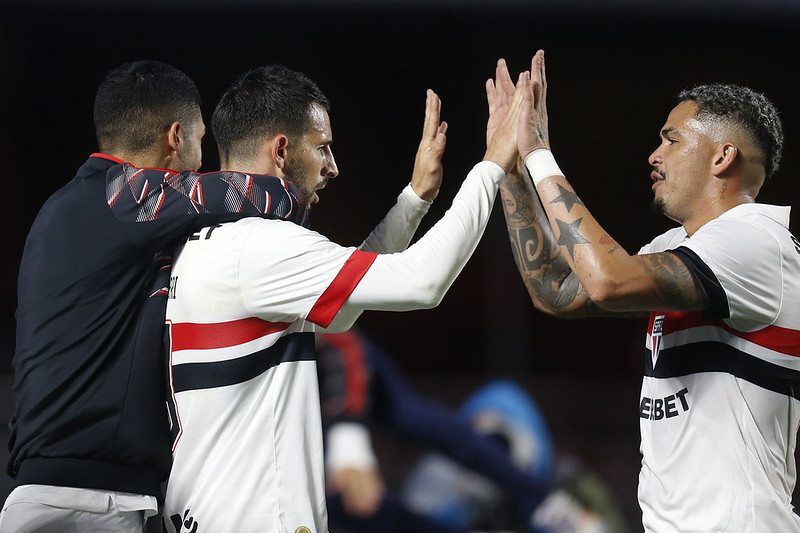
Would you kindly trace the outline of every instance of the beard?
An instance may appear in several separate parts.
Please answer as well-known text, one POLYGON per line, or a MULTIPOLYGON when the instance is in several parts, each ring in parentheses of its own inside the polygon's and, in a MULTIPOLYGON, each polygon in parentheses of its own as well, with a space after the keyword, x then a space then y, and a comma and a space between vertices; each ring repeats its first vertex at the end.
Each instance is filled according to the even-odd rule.
POLYGON ((306 209, 309 209, 309 204, 313 191, 309 190, 307 180, 307 174, 301 160, 295 157, 289 157, 283 170, 283 174, 285 175, 285 179, 291 183, 300 191, 303 196, 300 200, 306 204, 306 209))
POLYGON ((658 215, 662 215, 666 216, 666 207, 665 202, 663 198, 656 197, 653 201, 650 207, 651 212, 658 215))

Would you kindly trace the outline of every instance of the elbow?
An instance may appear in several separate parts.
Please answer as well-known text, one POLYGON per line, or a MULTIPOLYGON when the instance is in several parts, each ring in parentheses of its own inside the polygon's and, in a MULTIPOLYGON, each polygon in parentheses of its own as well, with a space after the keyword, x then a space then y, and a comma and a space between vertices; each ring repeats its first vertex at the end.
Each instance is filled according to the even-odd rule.
POLYGON ((442 301, 448 288, 435 283, 424 283, 417 288, 416 292, 418 296, 417 303, 420 309, 429 309, 437 307, 442 301))
POLYGON ((589 298, 597 305, 603 309, 615 311, 622 298, 623 293, 622 286, 616 277, 607 274, 593 278, 590 283, 584 286, 587 291, 589 298))

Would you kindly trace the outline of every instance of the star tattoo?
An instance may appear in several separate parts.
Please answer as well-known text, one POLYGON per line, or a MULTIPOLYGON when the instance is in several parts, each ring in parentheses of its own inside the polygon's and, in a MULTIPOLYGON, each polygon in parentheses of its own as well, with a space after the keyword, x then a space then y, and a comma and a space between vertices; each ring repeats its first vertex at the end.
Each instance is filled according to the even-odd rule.
POLYGON ((563 203, 568 212, 570 212, 572 207, 576 204, 583 206, 584 205, 581 201, 576 193, 572 191, 566 189, 559 184, 557 185, 561 194, 550 202, 551 204, 556 203, 563 203))
POLYGON ((572 222, 565 222, 559 219, 556 219, 559 231, 558 244, 565 246, 570 256, 574 259, 574 249, 577 244, 587 244, 591 242, 584 238, 580 232, 579 227, 582 221, 581 217, 572 222))

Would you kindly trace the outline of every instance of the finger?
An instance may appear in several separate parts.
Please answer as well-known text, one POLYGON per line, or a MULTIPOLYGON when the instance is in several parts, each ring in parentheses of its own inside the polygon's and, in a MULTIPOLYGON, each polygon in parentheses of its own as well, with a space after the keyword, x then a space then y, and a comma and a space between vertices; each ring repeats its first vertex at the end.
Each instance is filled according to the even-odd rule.
POLYGON ((515 89, 514 84, 509 73, 506 61, 502 58, 498 60, 496 71, 496 84, 498 89, 504 96, 512 96, 515 89))
POLYGON ((525 72, 520 73, 514 94, 514 96, 509 113, 519 113, 521 109, 523 100, 525 99, 527 90, 527 83, 529 79, 529 74, 526 70, 525 72))
POLYGON ((544 51, 540 50, 541 55, 540 59, 541 63, 541 68, 542 90, 542 104, 546 109, 547 87, 546 71, 545 64, 545 60, 544 51))
POLYGON ((486 80, 485 86, 487 97, 487 101, 491 109, 495 103, 496 97, 496 91, 495 86, 493 80, 490 78, 486 80))
POLYGON ((541 93, 542 83, 540 57, 541 59, 541 50, 538 50, 532 59, 531 66, 531 78, 534 97, 534 105, 538 107, 541 101, 541 93))
POLYGON ((535 98, 534 100, 533 86, 529 75, 519 84, 522 85, 523 98, 521 104, 518 127, 523 128, 527 127, 533 113, 535 98))
POLYGON ((428 89, 426 95, 426 99, 425 118, 423 128, 423 135, 422 133, 423 140, 433 138, 438 127, 438 114, 436 110, 436 101, 437 99, 435 94, 432 90, 428 89))
POLYGON ((435 138, 435 145, 440 156, 443 152, 446 146, 447 137, 446 136, 447 127, 447 123, 443 123, 443 126, 440 126, 439 132, 437 134, 435 138))

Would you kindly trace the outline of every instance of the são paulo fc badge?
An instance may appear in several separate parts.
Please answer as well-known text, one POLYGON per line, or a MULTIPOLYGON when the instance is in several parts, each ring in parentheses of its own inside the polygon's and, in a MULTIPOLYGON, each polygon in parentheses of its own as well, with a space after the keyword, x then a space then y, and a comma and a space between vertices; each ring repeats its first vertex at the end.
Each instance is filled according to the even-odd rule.
POLYGON ((663 325, 665 319, 665 315, 657 315, 654 319, 651 335, 651 352, 653 367, 655 367, 659 353, 662 339, 663 325))

